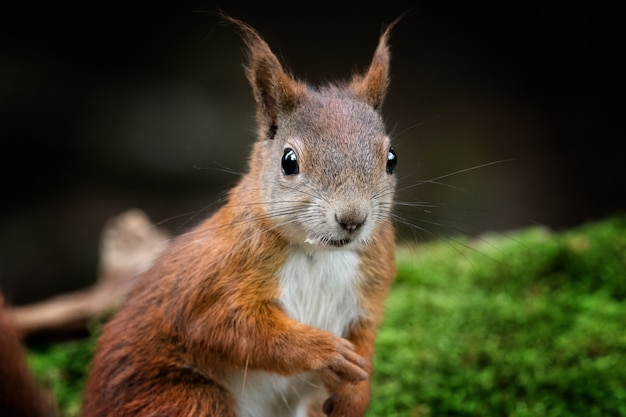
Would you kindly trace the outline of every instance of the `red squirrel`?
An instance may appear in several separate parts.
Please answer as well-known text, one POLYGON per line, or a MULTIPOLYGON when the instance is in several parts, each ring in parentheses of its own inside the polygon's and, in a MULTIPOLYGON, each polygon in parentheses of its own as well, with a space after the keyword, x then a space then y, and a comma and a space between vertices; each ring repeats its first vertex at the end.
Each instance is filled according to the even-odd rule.
POLYGON ((106 325, 98 341, 84 395, 83 410, 84 417, 167 416, 195 416, 214 417, 363 416, 370 400, 370 379, 377 327, 383 316, 384 302, 395 273, 395 237, 391 216, 396 179, 394 173, 397 159, 379 111, 389 84, 389 25, 383 32, 368 70, 346 82, 313 87, 295 79, 281 64, 257 31, 237 19, 225 18, 241 32, 249 53, 246 71, 256 101, 258 133, 247 172, 230 192, 227 202, 209 218, 175 239, 152 267, 140 277, 124 305, 106 325))

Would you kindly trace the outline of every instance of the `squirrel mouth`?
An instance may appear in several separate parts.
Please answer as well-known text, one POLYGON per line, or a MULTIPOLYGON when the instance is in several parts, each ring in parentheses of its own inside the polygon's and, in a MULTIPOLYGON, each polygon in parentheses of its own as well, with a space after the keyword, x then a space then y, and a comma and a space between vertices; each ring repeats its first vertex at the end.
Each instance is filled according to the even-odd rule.
POLYGON ((335 240, 325 239, 314 239, 308 238, 304 241, 312 245, 329 246, 340 248, 348 244, 353 240, 349 239, 339 239, 335 240))
POLYGON ((351 242, 351 240, 349 239, 341 239, 339 240, 330 240, 326 243, 329 245, 336 247, 342 247, 351 242))

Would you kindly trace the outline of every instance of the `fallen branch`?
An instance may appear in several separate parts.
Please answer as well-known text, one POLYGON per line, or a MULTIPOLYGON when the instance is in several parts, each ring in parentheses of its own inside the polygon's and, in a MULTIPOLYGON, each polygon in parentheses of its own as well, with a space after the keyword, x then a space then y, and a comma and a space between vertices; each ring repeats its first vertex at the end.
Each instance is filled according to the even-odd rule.
POLYGON ((153 225, 142 210, 132 209, 110 220, 106 223, 101 236, 98 280, 94 286, 85 290, 58 296, 44 301, 25 306, 15 307, 12 310, 17 326, 23 336, 39 331, 66 331, 83 329, 91 318, 113 311, 120 305, 132 287, 135 277, 150 267, 158 255, 166 248, 169 238, 167 233, 153 225))

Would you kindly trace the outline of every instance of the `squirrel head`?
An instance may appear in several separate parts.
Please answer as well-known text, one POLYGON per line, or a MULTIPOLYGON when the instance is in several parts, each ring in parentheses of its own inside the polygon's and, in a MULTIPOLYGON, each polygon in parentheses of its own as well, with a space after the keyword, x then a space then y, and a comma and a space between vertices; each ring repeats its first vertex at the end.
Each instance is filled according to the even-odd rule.
POLYGON ((250 201, 261 200, 264 219, 276 230, 293 244, 322 249, 363 245, 371 239, 377 226, 388 223, 396 180, 393 172, 397 159, 380 113, 380 108, 388 88, 390 57, 388 39, 393 23, 384 30, 368 69, 362 74, 355 75, 347 82, 314 87, 297 80, 285 70, 262 37, 248 25, 236 19, 226 18, 239 29, 247 46, 248 58, 246 73, 252 88, 257 110, 258 139, 252 153, 248 178, 257 197, 250 196, 250 201))

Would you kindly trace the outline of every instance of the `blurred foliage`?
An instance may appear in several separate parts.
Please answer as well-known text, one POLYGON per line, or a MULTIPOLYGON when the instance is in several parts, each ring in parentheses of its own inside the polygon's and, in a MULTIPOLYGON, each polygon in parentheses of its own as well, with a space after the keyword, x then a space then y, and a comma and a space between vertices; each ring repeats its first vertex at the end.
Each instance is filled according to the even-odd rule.
MULTIPOLYGON (((386 317, 378 336, 372 402, 368 416, 492 416, 533 417, 626 416, 626 239, 626 215, 617 216, 556 235, 538 227, 505 235, 484 235, 477 239, 458 238, 414 246, 400 246, 397 257, 398 276, 387 302, 386 317)), ((64 416, 76 416, 79 410, 81 389, 93 348, 93 340, 88 340, 30 350, 30 364, 42 382, 53 391, 64 416)))

